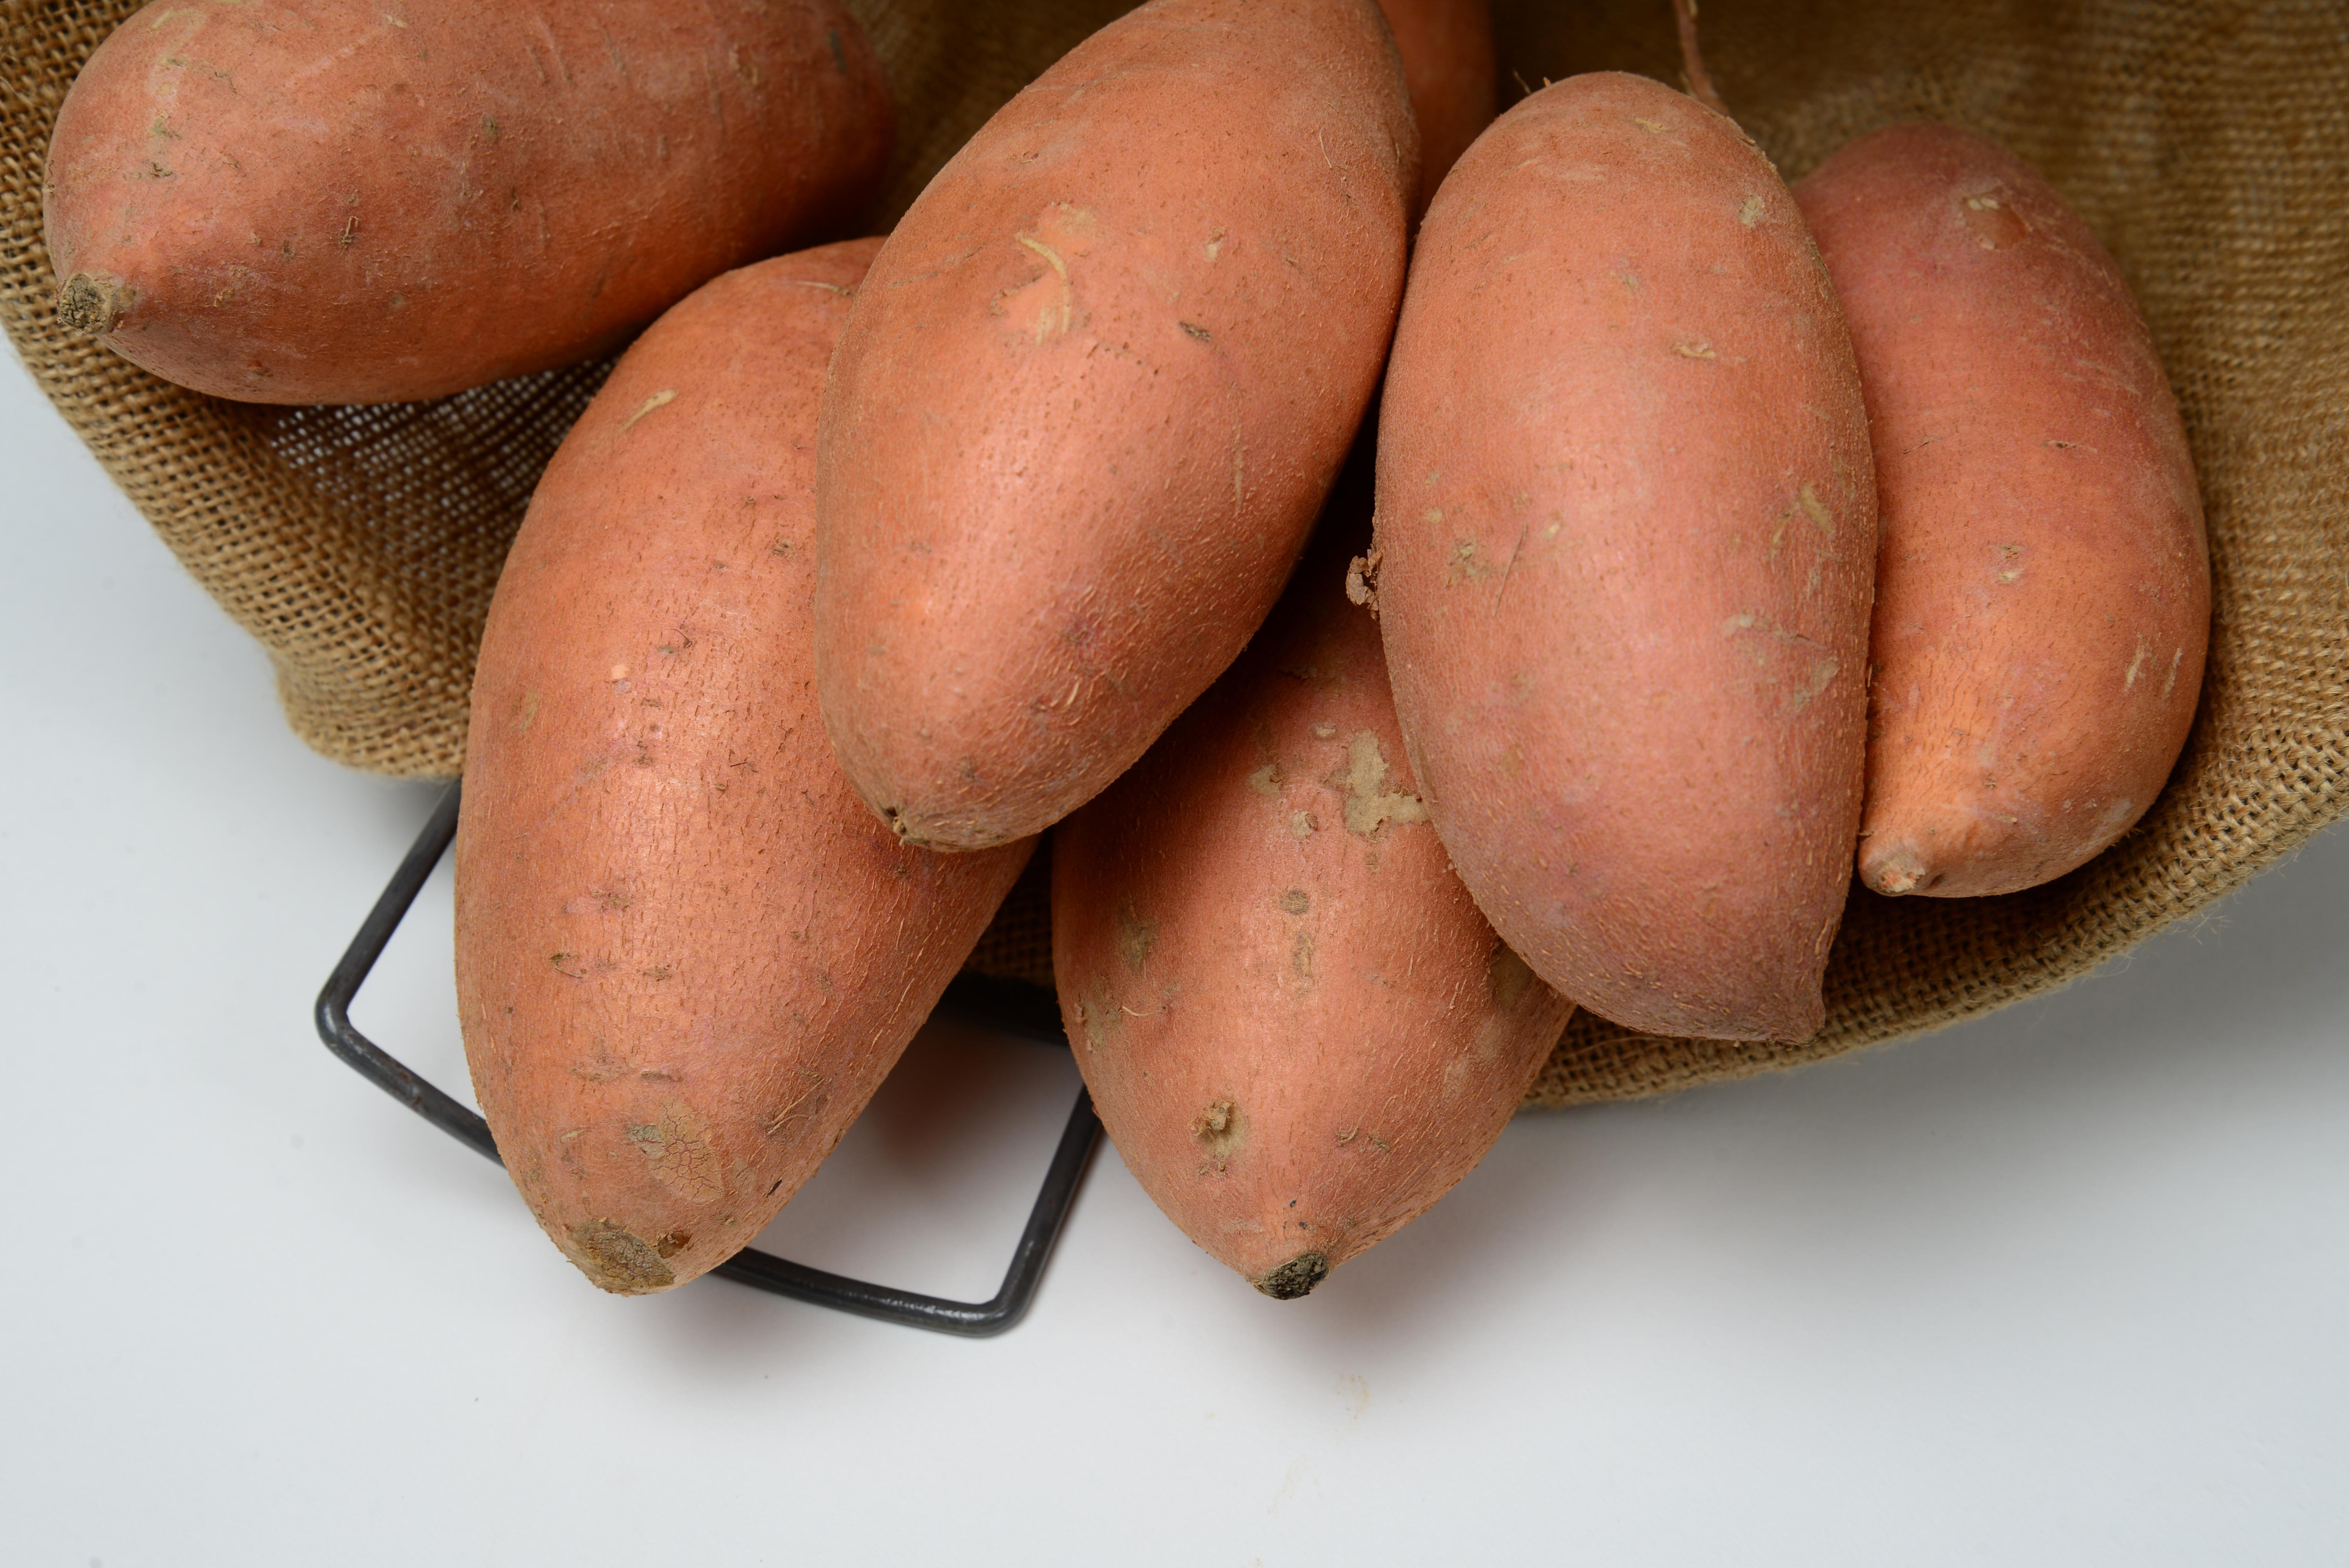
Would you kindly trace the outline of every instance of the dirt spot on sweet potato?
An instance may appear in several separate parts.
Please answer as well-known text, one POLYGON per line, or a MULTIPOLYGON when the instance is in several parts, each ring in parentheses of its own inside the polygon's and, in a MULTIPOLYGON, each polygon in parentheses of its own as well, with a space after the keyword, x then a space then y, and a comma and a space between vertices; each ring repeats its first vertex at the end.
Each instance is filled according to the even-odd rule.
POLYGON ((1309 896, 1301 889, 1292 888, 1284 892, 1278 900, 1278 905, 1285 913, 1294 915, 1307 914, 1310 907, 1309 896))
POLYGON ((1078 999, 1075 1007, 1076 1017, 1089 1050, 1098 1050, 1114 1044, 1123 1029, 1125 1012, 1103 985, 1097 985, 1078 999))
POLYGON ((1206 1151, 1206 1159, 1197 1174, 1222 1173, 1245 1143, 1246 1132, 1239 1109, 1233 1100, 1224 1099, 1211 1103, 1191 1122, 1191 1131, 1206 1151))
POLYGON ((1813 660, 1804 683, 1796 687, 1793 694, 1794 706, 1799 711, 1826 691, 1839 671, 1839 662, 1833 658, 1813 660))
POLYGON ((1359 731, 1350 739, 1346 769, 1327 782, 1345 796, 1344 818, 1347 830, 1363 838, 1374 837, 1388 822, 1402 824, 1426 822, 1428 819, 1424 805, 1417 796, 1388 789, 1390 769, 1377 736, 1370 731, 1359 731))
POLYGON ((1138 975, 1146 965, 1154 949, 1158 930, 1156 923, 1142 919, 1129 899, 1122 901, 1119 908, 1116 937, 1119 953, 1128 970, 1138 975))
POLYGON ((1369 609, 1374 621, 1378 614, 1377 585, 1383 552, 1375 542, 1369 552, 1350 561, 1345 585, 1346 593, 1350 603, 1369 609))
MULTIPOLYGON (((618 1222, 601 1219, 578 1222, 570 1228, 568 1254, 595 1284, 610 1293, 628 1295, 647 1294, 667 1288, 676 1283, 674 1273, 665 1260, 685 1243, 681 1241, 664 1254, 658 1243, 649 1243, 618 1222)), ((672 1232, 660 1240, 665 1243, 680 1233, 672 1232)))
POLYGON ((1825 534, 1832 537, 1835 531, 1835 520, 1819 497, 1815 485, 1806 481, 1800 488, 1797 500, 1799 507, 1816 526, 1825 534))

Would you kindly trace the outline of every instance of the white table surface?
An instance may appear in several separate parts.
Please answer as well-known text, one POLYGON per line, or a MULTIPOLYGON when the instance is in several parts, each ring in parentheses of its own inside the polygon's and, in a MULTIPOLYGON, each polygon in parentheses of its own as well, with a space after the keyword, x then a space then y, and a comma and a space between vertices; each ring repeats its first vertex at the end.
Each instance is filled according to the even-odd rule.
MULTIPOLYGON (((1770 1564, 2318 1564, 2349 1561, 2349 833, 2323 838, 2202 922, 2061 995, 1858 1059, 1656 1102, 1520 1118, 1483 1167, 1423 1221, 1293 1305, 1261 1299, 1164 1222, 1105 1148, 1025 1325, 996 1341, 966 1342, 840 1316, 711 1279, 649 1300, 599 1295, 540 1237, 501 1173, 370 1088, 315 1043, 310 1000, 434 799, 314 758, 283 727, 264 655, 184 576, 12 360, 0 358, 0 666, 16 670, 0 796, 0 978, 15 1111, 4 1147, 14 1262, 1 1302, 0 1559, 24 1565, 768 1563, 1770 1564)), ((1076 1081, 1065 1056, 936 1030, 766 1241, 799 1261, 968 1297, 991 1291, 1076 1081)), ((462 1093, 444 868, 359 1001, 358 1023, 444 1087, 462 1093)))

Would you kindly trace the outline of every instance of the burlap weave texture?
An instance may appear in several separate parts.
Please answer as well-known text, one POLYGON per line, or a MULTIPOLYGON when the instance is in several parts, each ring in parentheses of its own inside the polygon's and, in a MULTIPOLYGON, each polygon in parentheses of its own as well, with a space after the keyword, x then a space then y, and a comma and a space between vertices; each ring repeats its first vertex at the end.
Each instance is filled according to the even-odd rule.
MULTIPOLYGON (((1826 1027, 1796 1047, 1660 1039, 1578 1016, 1535 1088, 1537 1104, 1634 1097, 1795 1064, 1938 1026, 2064 982, 2217 898, 2342 814, 2349 725, 2349 9, 2335 0, 2197 5, 2183 0, 1717 0, 1704 8, 1707 54, 1723 97, 1791 180, 1848 139, 1897 118, 1943 119, 1994 135, 2046 173, 2114 252, 2137 294, 2183 407, 2209 511, 2216 610, 2202 712, 2171 784, 2136 832, 2082 871, 2031 892, 1988 900, 1884 900, 1857 888, 1828 971, 1826 1027)), ((80 62, 134 5, 129 0, 0 0, 0 323, 53 402, 191 572, 271 652, 289 721, 310 745, 353 766, 400 776, 449 776, 460 767, 473 653, 500 563, 538 472, 601 378, 600 364, 497 385, 435 403, 361 408, 275 408, 224 403, 172 387, 57 328, 39 218, 42 156, 57 107, 80 62)), ((988 113, 1123 6, 1112 0, 854 0, 887 64, 901 108, 900 147, 875 225, 886 225, 988 113)), ((1585 69, 1620 68, 1678 80, 1666 0, 1496 0, 1503 96, 1585 69)), ((1050 983, 1042 880, 1031 872, 1008 903, 973 966, 1050 983)))

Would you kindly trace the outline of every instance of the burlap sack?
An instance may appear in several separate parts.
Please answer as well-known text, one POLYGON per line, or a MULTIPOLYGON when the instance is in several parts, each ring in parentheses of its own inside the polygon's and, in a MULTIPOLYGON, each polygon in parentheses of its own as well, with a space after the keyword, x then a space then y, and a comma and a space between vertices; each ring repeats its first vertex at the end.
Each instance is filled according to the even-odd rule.
MULTIPOLYGON (((1796 1047, 1662 1039, 1578 1017, 1535 1088, 1535 1104, 1635 1097, 1782 1068, 1941 1026, 2062 983, 2221 895, 2342 813, 2349 738, 2349 9, 2339 0, 2193 5, 2185 0, 1711 0, 1703 13, 1709 59, 1724 98, 1791 180, 1847 139, 1895 118, 1940 119, 1994 135, 2049 175, 2117 256, 2143 305, 2183 407, 2208 505, 2217 611, 2199 726, 2167 791, 2135 832, 2091 866, 2041 890, 1998 899, 1887 901, 1856 889, 1828 974, 1826 1028, 1796 1047)), ((171 387, 56 328, 39 217, 41 160, 55 112, 78 67, 134 0, 0 0, 0 64, 7 95, 0 134, 0 318, 34 377, 188 569, 271 652, 290 723, 312 747, 352 766, 404 777, 458 771, 473 652, 500 562, 539 469, 602 376, 587 366, 412 407, 281 409, 226 404, 171 387)), ((1123 6, 1113 0, 860 0, 901 103, 901 146, 880 221, 890 221, 996 105, 1123 6)), ((1504 104, 1527 85, 1604 67, 1678 80, 1667 0, 1496 0, 1504 104)), ((1031 874, 999 920, 973 966, 1050 984, 1041 880, 1031 874)))

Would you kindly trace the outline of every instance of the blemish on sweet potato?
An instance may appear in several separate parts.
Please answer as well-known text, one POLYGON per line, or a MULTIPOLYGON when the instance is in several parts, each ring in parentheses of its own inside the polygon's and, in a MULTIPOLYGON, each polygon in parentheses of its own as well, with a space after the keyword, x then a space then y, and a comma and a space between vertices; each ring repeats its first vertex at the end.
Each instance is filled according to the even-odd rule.
POLYGON ((1102 985, 1094 987, 1077 1002, 1075 1011, 1089 1050, 1097 1050, 1114 1043, 1123 1029, 1126 1013, 1102 985))
POLYGON ((1793 702, 1797 711, 1805 708, 1827 688, 1839 670, 1839 662, 1833 658, 1813 660, 1806 682, 1793 692, 1793 702))
POLYGON ((1327 1256, 1320 1252, 1306 1252, 1251 1281, 1259 1292, 1276 1300, 1293 1300, 1308 1295, 1328 1276, 1330 1267, 1327 1256))
POLYGON ((1138 975, 1145 968, 1156 939, 1157 926, 1154 922, 1143 919, 1135 911, 1130 901, 1122 902, 1119 911, 1116 937, 1119 953, 1129 971, 1138 975))
POLYGON ((1206 1162, 1201 1165, 1198 1174, 1220 1173, 1227 1169, 1230 1160, 1245 1144, 1246 1132, 1237 1106, 1231 1099, 1220 1099, 1208 1105, 1191 1123, 1191 1131, 1206 1151, 1206 1162))
POLYGON ((1350 562, 1346 580, 1346 593, 1352 603, 1368 608, 1375 620, 1378 614, 1377 585, 1381 556, 1381 549, 1375 543, 1367 553, 1354 558, 1350 562))
POLYGON ((625 1226, 609 1220, 597 1219, 575 1223, 569 1231, 572 1259, 598 1288, 618 1295, 643 1295, 665 1289, 675 1284, 675 1274, 667 1263, 666 1256, 654 1243, 649 1243, 625 1226))
POLYGON ((647 415, 673 401, 678 394, 673 388, 657 391, 649 396, 619 426, 620 433, 625 434, 647 415))
POLYGON ((2030 227, 2018 212, 1993 194, 1981 193, 1961 199, 1960 207, 1962 222, 1982 249, 1992 251, 2009 250, 2030 235, 2030 227))
POLYGON ((1364 729, 1350 740, 1346 769, 1331 783, 1345 795, 1344 818, 1348 830, 1367 839, 1375 835, 1387 824, 1425 823, 1429 817, 1419 796, 1387 789, 1390 768, 1376 734, 1364 729))
POLYGON ((657 1121, 626 1124, 626 1139, 649 1163, 656 1181, 694 1202, 710 1202, 723 1195, 725 1190, 719 1159, 702 1117, 686 1102, 672 1100, 662 1106, 657 1121))
POLYGON ((1814 485, 1806 480, 1800 488, 1798 494, 1798 503, 1805 513, 1823 533, 1832 536, 1835 531, 1835 521, 1831 513, 1821 500, 1814 485))

